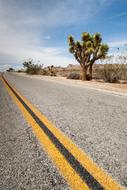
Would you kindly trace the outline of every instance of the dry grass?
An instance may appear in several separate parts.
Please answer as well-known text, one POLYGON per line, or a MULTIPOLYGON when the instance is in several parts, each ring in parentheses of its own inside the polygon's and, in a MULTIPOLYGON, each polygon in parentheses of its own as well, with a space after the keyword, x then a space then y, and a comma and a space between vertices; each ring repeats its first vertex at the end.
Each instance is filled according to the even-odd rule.
MULTIPOLYGON (((125 82, 127 81, 127 64, 94 64, 93 67, 93 79, 99 81, 103 81, 112 83, 115 82, 117 83, 122 81, 125 82)), ((80 65, 73 65, 71 64, 66 67, 61 67, 49 66, 45 68, 38 68, 38 67, 34 69, 32 67, 32 73, 29 74, 38 74, 42 75, 53 76, 64 77, 72 79, 79 79, 80 73, 80 69, 81 69, 80 65), (37 71, 33 73, 34 70, 36 70, 37 71)), ((17 72, 21 72, 23 71, 19 71, 17 72)))
MULTIPOLYGON (((93 79, 98 80, 104 80, 106 82, 118 82, 122 80, 127 80, 127 64, 95 64, 93 67, 93 79)), ((80 65, 70 65, 65 68, 59 67, 55 67, 57 77, 58 76, 66 77, 68 78, 71 74, 72 76, 74 72, 75 74, 75 76, 79 76, 80 72, 80 65)))

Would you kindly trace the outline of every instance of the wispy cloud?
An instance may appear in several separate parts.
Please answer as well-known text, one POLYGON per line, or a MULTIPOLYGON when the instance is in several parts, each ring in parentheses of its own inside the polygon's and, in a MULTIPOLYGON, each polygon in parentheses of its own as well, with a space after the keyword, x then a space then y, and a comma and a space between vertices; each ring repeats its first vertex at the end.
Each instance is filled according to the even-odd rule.
POLYGON ((127 15, 127 11, 125 12, 123 12, 115 15, 109 18, 112 19, 116 19, 123 16, 127 15))
POLYGON ((108 45, 112 48, 116 47, 117 48, 121 47, 122 46, 127 46, 127 40, 122 40, 124 41, 113 41, 108 43, 108 45))
POLYGON ((94 16, 99 9, 107 0, 79 0, 74 2, 73 0, 66 0, 62 1, 58 0, 46 0, 48 1, 40 0, 12 0, 14 1, 6 0, 0 0, 0 61, 0 69, 5 68, 9 65, 20 65, 23 60, 30 57, 35 60, 39 60, 46 65, 50 64, 59 65, 66 65, 70 63, 75 63, 74 59, 65 54, 65 47, 59 46, 56 49, 56 44, 53 48, 53 41, 50 46, 50 41, 52 41, 52 30, 56 27, 60 27, 75 24, 82 20, 82 21, 87 22, 90 18, 94 16))

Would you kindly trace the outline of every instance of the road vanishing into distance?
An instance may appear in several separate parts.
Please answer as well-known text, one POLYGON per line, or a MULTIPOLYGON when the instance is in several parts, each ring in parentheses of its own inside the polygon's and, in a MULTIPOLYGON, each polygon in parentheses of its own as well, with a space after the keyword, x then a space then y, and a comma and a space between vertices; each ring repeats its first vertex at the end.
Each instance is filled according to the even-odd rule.
POLYGON ((84 87, 76 86, 67 83, 63 84, 43 79, 43 76, 39 78, 34 77, 23 76, 19 74, 9 73, 4 73, 4 79, 0 75, 0 190, 55 190, 86 189, 99 190, 108 189, 112 190, 123 189, 127 189, 127 97, 123 96, 115 95, 109 92, 100 91, 84 87), (39 118, 43 119, 45 124, 43 124, 39 118), (53 128, 52 123, 56 126, 56 130, 53 128), (105 178, 106 174, 109 177, 105 178))

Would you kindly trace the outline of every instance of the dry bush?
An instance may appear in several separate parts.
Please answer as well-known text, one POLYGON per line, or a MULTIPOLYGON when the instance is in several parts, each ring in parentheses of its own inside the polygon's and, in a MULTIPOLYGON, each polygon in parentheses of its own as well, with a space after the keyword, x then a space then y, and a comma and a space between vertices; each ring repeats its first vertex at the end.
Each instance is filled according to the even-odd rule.
POLYGON ((79 80, 80 78, 80 74, 76 73, 70 73, 67 77, 67 79, 72 79, 79 80))
POLYGON ((26 72, 22 69, 17 70, 18 73, 22 73, 26 72))
POLYGON ((116 83, 118 83, 121 78, 121 76, 119 68, 117 65, 110 64, 109 66, 108 64, 104 66, 104 69, 102 73, 103 74, 103 78, 105 82, 116 83))
POLYGON ((68 75, 67 73, 62 73, 61 75, 62 77, 66 77, 67 79, 68 75))
POLYGON ((51 74, 48 72, 49 71, 44 68, 42 69, 41 70, 40 74, 42 75, 49 76, 51 74))
POLYGON ((123 80, 127 80, 127 64, 121 64, 121 79, 123 80))
POLYGON ((52 76, 56 76, 56 72, 57 73, 55 66, 54 68, 54 65, 49 66, 47 67, 49 75, 52 76))
POLYGON ((23 65, 26 70, 26 73, 31 74, 39 74, 42 68, 42 65, 37 64, 33 64, 33 60, 31 59, 24 61, 23 65))
POLYGON ((41 70, 41 66, 39 65, 35 65, 33 64, 32 66, 27 69, 27 73, 30 74, 39 74, 40 70, 41 70))
POLYGON ((127 80, 127 65, 125 64, 107 64, 103 65, 103 67, 99 68, 100 67, 96 68, 95 73, 96 71, 96 77, 94 78, 98 79, 102 79, 106 82, 115 83, 119 82, 121 80, 127 80))

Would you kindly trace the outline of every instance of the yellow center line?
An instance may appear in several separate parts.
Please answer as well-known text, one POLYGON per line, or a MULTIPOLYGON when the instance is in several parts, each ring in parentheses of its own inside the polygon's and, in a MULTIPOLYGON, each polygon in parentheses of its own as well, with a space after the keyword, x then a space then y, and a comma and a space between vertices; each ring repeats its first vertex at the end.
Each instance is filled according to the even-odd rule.
MULTIPOLYGON (((13 88, 16 92, 23 100, 29 107, 39 118, 46 126, 59 140, 68 150, 87 170, 106 190, 122 190, 123 188, 102 169, 93 162, 91 158, 89 158, 87 154, 84 152, 78 147, 66 136, 57 128, 39 111, 23 96, 13 87, 13 88)), ((75 171, 70 165, 64 157, 50 140, 47 135, 43 132, 39 125, 37 124, 33 118, 14 94, 8 86, 3 79, 2 79, 8 91, 21 110, 25 118, 31 126, 38 139, 43 147, 44 148, 55 163, 55 164, 59 169, 61 173, 65 178, 73 189, 78 190, 89 190, 89 188, 87 185, 75 171)))

